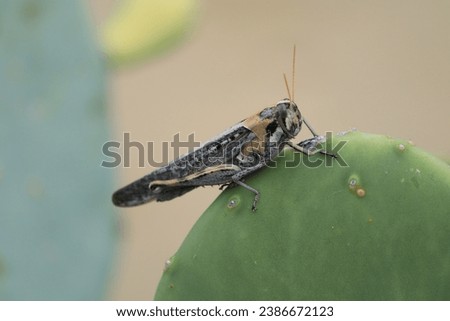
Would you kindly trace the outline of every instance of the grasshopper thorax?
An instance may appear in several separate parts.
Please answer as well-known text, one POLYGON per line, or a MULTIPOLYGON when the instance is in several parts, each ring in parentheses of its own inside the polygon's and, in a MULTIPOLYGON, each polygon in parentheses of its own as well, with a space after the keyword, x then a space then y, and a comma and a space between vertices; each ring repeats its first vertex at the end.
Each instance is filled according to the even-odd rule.
POLYGON ((302 122, 302 117, 300 112, 296 104, 292 101, 286 98, 278 102, 276 106, 276 115, 278 124, 286 135, 290 138, 294 138, 299 132, 301 128, 302 122))

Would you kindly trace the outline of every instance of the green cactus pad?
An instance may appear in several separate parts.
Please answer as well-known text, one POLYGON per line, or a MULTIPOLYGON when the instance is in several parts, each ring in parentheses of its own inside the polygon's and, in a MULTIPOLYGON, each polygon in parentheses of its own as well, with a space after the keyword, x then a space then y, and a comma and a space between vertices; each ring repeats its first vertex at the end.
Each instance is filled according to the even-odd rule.
POLYGON ((104 297, 117 241, 116 220, 110 198, 113 183, 112 172, 100 166, 102 160, 101 147, 108 139, 108 126, 105 107, 105 72, 100 53, 97 49, 81 1, 62 0, 53 1, 14 0, 0 2, 0 201, 0 300, 97 300, 104 297))
POLYGON ((344 140, 348 142, 338 154, 349 166, 340 166, 337 160, 320 154, 310 158, 310 162, 322 161, 319 167, 307 166, 304 155, 287 151, 276 160, 277 168, 266 168, 245 181, 262 193, 256 213, 250 211, 254 194, 240 187, 229 188, 221 194, 199 219, 176 254, 168 261, 155 296, 155 300, 450 300, 450 169, 447 164, 405 141, 382 136, 352 132, 333 138, 333 146, 344 140), (302 163, 294 168, 287 168, 286 164, 293 161, 302 163))

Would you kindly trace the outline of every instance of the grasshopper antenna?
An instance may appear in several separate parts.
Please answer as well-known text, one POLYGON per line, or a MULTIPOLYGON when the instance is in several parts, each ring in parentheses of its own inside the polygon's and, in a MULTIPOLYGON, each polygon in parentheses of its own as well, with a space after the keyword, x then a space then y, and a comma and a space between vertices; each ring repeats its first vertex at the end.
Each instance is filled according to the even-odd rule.
POLYGON ((296 46, 294 45, 293 49, 293 53, 292 72, 292 77, 291 81, 292 95, 290 90, 286 74, 284 72, 283 74, 284 80, 288 94, 288 99, 289 97, 290 102, 294 102, 294 98, 295 82, 295 72, 296 54, 296 46))
POLYGON ((292 91, 292 101, 291 99, 292 103, 294 100, 295 82, 295 74, 296 56, 296 46, 294 43, 293 52, 293 56, 292 73, 292 81, 291 85, 292 91))
POLYGON ((292 102, 291 95, 288 82, 287 78, 285 73, 283 73, 283 75, 286 87, 288 94, 289 101, 292 102))
MULTIPOLYGON (((284 73, 284 77, 288 92, 290 101, 294 103, 294 96, 295 82, 296 52, 296 46, 294 43, 293 52, 292 71, 292 78, 291 82, 292 90, 292 97, 290 94, 289 88, 286 76, 284 73)), ((317 132, 314 130, 307 120, 303 117, 302 118, 303 123, 308 127, 308 128, 315 138, 316 137, 318 136, 317 132)))

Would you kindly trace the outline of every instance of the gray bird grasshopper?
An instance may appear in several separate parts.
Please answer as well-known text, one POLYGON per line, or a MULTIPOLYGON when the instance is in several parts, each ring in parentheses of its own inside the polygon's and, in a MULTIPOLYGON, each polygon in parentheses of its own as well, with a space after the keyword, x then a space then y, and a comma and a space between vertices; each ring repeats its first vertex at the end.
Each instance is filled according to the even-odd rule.
MULTIPOLYGON (((126 207, 137 206, 154 200, 159 201, 167 201, 182 195, 200 186, 225 185, 239 185, 249 190, 255 194, 251 210, 255 211, 260 194, 256 189, 243 182, 244 178, 264 167, 278 155, 286 145, 297 151, 307 154, 318 152, 335 157, 315 147, 320 141, 319 137, 302 115, 290 95, 286 77, 284 77, 290 98, 283 99, 274 106, 266 108, 259 112, 243 120, 187 155, 181 157, 124 187, 114 193, 112 199, 115 206, 126 207), (302 124, 306 125, 314 137, 296 145, 290 141, 301 131, 302 124)), ((295 66, 295 47, 294 49, 294 68, 295 66)))

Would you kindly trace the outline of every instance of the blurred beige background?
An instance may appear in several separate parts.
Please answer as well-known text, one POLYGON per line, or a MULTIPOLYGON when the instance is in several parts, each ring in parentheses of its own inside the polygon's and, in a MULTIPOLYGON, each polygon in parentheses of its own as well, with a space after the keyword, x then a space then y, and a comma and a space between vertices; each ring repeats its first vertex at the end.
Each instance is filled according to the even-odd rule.
MULTIPOLYGON (((132 140, 143 142, 155 141, 155 159, 161 159, 160 143, 170 141, 178 131, 183 139, 193 132, 202 141, 212 137, 243 118, 287 96, 281 73, 291 73, 293 43, 297 45, 296 101, 302 112, 319 132, 340 131, 355 127, 359 130, 410 139, 419 146, 439 156, 450 155, 449 135, 450 105, 450 1, 388 0, 367 1, 233 0, 206 0, 201 3, 200 12, 194 29, 184 43, 168 53, 141 64, 111 72, 110 93, 111 116, 114 121, 113 139, 121 141, 123 132, 129 132, 132 140)), ((156 203, 120 211, 122 244, 109 293, 109 299, 134 300, 152 299, 165 262, 177 249, 195 221, 219 193, 219 189, 207 187, 196 190, 170 202, 156 203)), ((115 168, 119 178, 115 189, 150 172, 152 168, 138 168, 137 156, 133 156, 131 168, 115 168)), ((101 26, 113 5, 111 0, 90 0, 90 5, 97 27, 101 26)))

